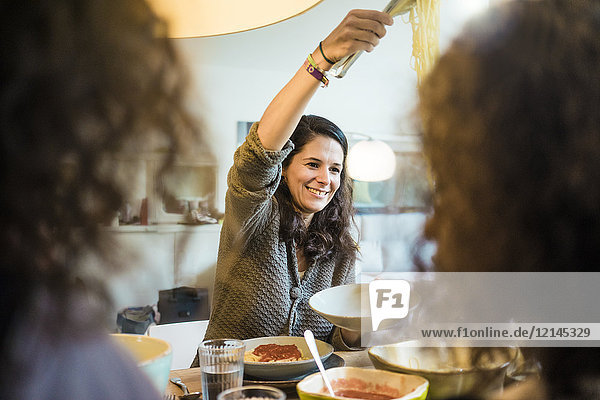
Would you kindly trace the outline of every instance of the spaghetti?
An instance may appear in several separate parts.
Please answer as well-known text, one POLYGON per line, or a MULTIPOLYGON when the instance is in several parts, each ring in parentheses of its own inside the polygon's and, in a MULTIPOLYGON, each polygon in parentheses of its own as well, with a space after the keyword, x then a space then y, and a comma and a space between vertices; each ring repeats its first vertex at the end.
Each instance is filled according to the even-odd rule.
POLYGON ((439 0, 416 0, 414 7, 410 8, 409 19, 413 34, 413 45, 411 66, 417 72, 418 84, 420 85, 433 66, 439 54, 439 0))

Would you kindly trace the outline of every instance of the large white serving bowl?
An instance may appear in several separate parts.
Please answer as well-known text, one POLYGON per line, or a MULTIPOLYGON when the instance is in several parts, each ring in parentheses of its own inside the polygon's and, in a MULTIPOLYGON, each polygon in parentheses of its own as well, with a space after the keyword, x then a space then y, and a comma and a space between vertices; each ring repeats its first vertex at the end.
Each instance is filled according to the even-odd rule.
MULTIPOLYGON (((335 286, 321 291, 312 295, 308 303, 311 308, 318 314, 336 326, 354 331, 371 332, 373 331, 371 323, 371 311, 369 303, 369 283, 354 283, 349 285, 335 286)), ((411 292, 408 317, 401 319, 386 319, 381 322, 377 330, 383 330, 393 328, 398 329, 407 324, 410 323, 411 317, 419 305, 419 297, 417 293, 411 292)))
MULTIPOLYGON (((369 283, 362 283, 360 284, 352 284, 332 287, 319 292, 313 295, 309 300, 309 306, 316 312, 334 325, 343 328, 355 331, 369 332, 373 331, 372 326, 369 299, 369 283)), ((383 330, 393 328, 398 328, 408 323, 412 315, 418 306, 419 298, 417 294, 411 292, 408 317, 403 319, 387 319, 382 321, 377 330, 383 330)))
POLYGON ((160 393, 164 393, 167 385, 172 359, 172 350, 170 344, 164 340, 143 335, 125 334, 111 334, 111 336, 118 344, 131 353, 134 358, 137 362, 138 367, 148 376, 160 393))
MULTIPOLYGON (((304 337, 284 336, 274 336, 272 337, 263 337, 244 340, 246 347, 246 352, 250 352, 260 345, 271 344, 287 345, 292 344, 296 345, 302 354, 307 359, 298 361, 288 362, 244 362, 244 374, 258 378, 272 380, 283 380, 298 377, 317 369, 316 364, 305 341, 304 337)), ((316 340, 318 352, 323 363, 333 352, 333 347, 329 344, 320 340, 316 340)))
POLYGON ((361 307, 361 290, 368 290, 368 285, 364 284, 352 284, 332 287, 314 294, 309 300, 309 306, 316 312, 322 316, 334 325, 344 328, 357 331, 361 331, 361 318, 370 318, 370 312, 368 312, 368 296, 367 299, 366 308, 361 312, 364 307, 361 307))

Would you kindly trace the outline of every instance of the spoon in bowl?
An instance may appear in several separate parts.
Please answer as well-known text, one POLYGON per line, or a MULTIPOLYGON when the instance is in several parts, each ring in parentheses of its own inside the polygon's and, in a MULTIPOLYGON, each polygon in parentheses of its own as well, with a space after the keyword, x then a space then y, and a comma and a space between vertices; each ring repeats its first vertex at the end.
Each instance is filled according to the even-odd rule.
POLYGON ((335 398, 335 394, 332 387, 329 379, 326 373, 319 354, 313 334, 311 330, 305 330, 304 335, 306 342, 311 353, 319 369, 326 386, 331 396, 335 398))

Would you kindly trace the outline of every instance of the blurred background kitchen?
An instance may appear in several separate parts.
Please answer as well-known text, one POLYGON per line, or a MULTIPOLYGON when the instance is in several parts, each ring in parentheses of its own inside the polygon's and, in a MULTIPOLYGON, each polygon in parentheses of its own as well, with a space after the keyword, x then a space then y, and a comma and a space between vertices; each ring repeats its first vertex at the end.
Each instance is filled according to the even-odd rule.
MULTIPOLYGON (((131 193, 109 228, 123 257, 131 260, 131 268, 121 275, 110 278, 109 289, 114 299, 115 315, 123 308, 157 304, 159 291, 185 286, 207 289, 202 301, 210 302, 217 256, 220 226, 217 222, 224 210, 227 172, 232 164, 234 151, 243 140, 251 122, 258 120, 269 102, 307 55, 328 34, 333 21, 338 21, 353 8, 383 9, 388 0, 323 0, 311 9, 290 19, 257 29, 218 36, 172 39, 182 54, 191 76, 192 92, 189 107, 201 120, 202 128, 214 155, 198 151, 193 159, 180 159, 174 173, 163 182, 155 182, 157 147, 115 155, 115 161, 122 164, 123 178, 128 180, 131 193), (158 195, 166 186, 176 197, 162 201, 158 195)), ((409 271, 413 269, 410 251, 424 221, 426 210, 424 202, 428 189, 427 174, 420 151, 413 114, 416 103, 417 74, 411 67, 412 33, 407 17, 398 17, 374 53, 363 55, 341 81, 331 77, 331 87, 321 90, 310 103, 306 113, 325 115, 349 135, 350 146, 369 137, 389 144, 394 153, 396 164, 391 178, 377 182, 355 181, 355 205, 357 209, 358 237, 362 255, 357 264, 357 272, 409 271)), ((467 19, 488 6, 488 0, 443 0, 440 12, 440 51, 444 50, 467 19)))

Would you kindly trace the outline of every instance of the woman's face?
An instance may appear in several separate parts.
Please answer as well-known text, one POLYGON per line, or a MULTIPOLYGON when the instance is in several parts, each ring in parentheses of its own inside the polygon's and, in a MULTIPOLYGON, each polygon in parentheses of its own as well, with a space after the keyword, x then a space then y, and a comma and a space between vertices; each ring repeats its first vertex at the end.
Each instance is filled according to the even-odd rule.
POLYGON ((320 211, 330 202, 340 185, 341 175, 344 159, 343 149, 339 142, 327 136, 318 135, 312 140, 306 143, 302 149, 292 157, 290 163, 283 171, 283 175, 291 194, 293 202, 298 211, 302 213, 308 222, 314 213, 320 211))

